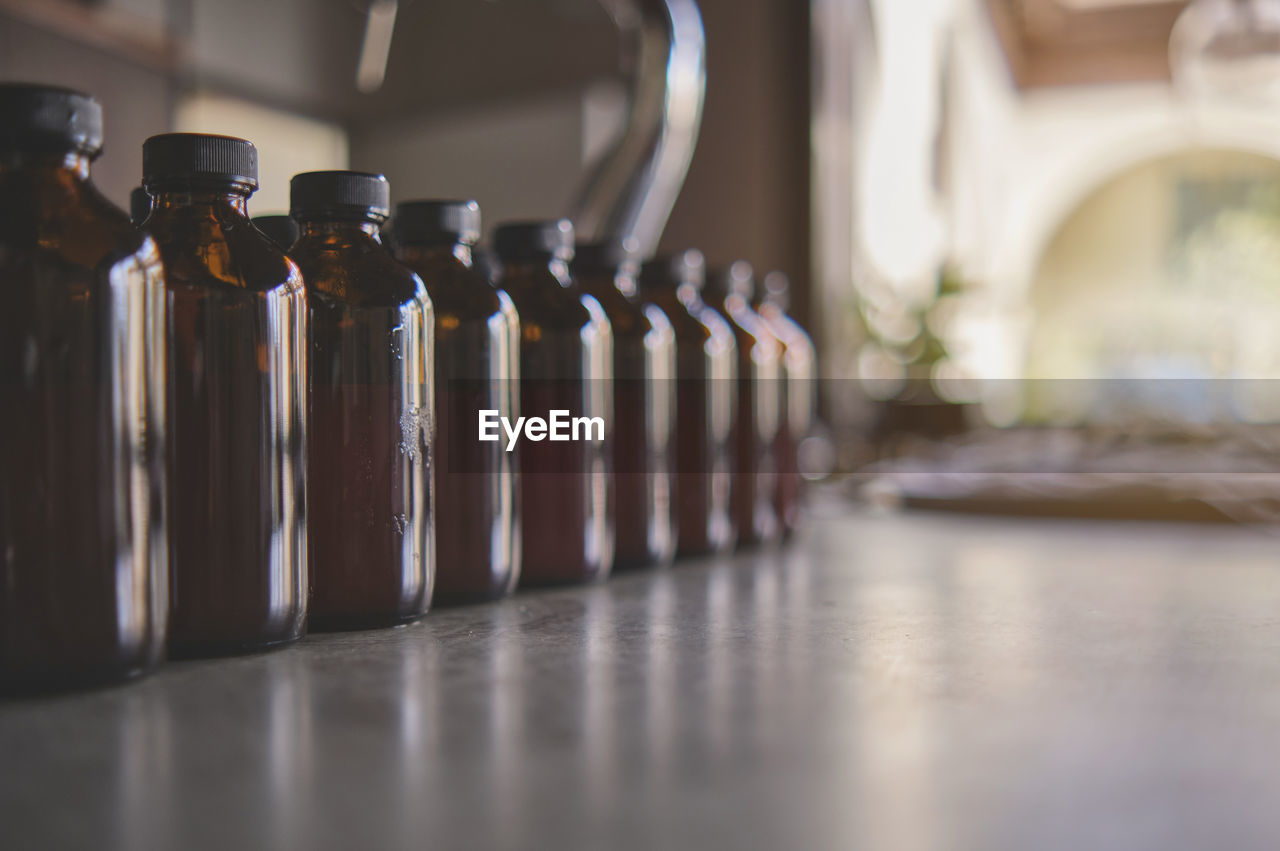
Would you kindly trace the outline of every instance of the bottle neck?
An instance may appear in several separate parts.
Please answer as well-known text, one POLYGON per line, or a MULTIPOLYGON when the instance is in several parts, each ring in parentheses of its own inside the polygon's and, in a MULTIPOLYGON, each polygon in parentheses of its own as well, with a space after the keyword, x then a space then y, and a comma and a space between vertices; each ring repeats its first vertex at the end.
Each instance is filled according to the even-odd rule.
POLYGON ((550 257, 530 258, 507 261, 503 261, 503 281, 514 281, 534 279, 548 272, 563 288, 569 288, 572 282, 568 262, 555 256, 550 257))
POLYGON ((73 151, 63 152, 28 151, 16 149, 0 150, 0 177, 6 177, 20 173, 35 179, 58 183, 75 183, 89 180, 91 158, 86 154, 73 151))
POLYGON ((438 243, 399 243, 398 253, 402 260, 410 265, 457 261, 467 267, 473 267, 473 247, 470 243, 460 242, 453 243, 442 242, 438 243))
POLYGON ((668 311, 687 309, 697 298, 697 292, 692 286, 680 285, 649 286, 639 291, 639 296, 642 301, 649 301, 668 311))
POLYGON ((728 296, 726 292, 712 288, 712 289, 704 288, 699 294, 702 300, 709 305, 715 307, 723 307, 728 296))
POLYGON ((608 272, 595 276, 595 282, 606 292, 614 290, 620 293, 629 300, 637 298, 639 294, 638 282, 634 274, 624 268, 612 272, 608 272))
POLYGON ((238 185, 230 184, 224 187, 198 187, 189 185, 175 186, 163 185, 146 187, 153 197, 152 208, 152 216, 166 211, 184 208, 207 208, 224 211, 229 211, 247 217, 247 201, 250 193, 238 185))
POLYGON ((571 266, 571 275, 581 288, 593 294, 616 289, 626 295, 635 293, 634 280, 623 272, 617 270, 596 268, 592 269, 575 268, 571 266))
POLYGON ((328 242, 357 242, 367 240, 382 244, 380 223, 364 219, 335 220, 331 219, 314 219, 300 221, 300 239, 317 239, 328 242))

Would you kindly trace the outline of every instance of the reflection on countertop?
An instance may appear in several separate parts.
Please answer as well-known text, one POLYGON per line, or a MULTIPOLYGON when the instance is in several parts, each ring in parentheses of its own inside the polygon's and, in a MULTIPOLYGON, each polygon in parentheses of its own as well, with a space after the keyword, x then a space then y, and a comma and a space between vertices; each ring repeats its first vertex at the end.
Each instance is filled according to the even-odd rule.
POLYGON ((134 687, 0 704, 0 847, 123 848, 398 847, 591 848, 711 847, 952 849, 1273 848, 1280 844, 1280 764, 1270 748, 1280 711, 1280 542, 1256 528, 995 520, 910 514, 873 516, 823 502, 792 546, 609 581, 590 588, 521 595, 503 604, 439 611, 408 629, 314 637, 280 653, 173 665, 134 687))

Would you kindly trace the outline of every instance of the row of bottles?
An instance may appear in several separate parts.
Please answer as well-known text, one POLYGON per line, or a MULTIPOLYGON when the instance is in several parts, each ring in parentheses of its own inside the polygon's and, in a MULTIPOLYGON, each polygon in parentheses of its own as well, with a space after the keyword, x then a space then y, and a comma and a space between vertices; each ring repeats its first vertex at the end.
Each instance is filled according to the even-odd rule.
POLYGON ((0 400, 6 412, 0 450, 0 692, 114 680, 149 669, 163 656, 217 656, 289 643, 306 630, 391 626, 416 620, 433 604, 490 601, 521 587, 590 582, 611 573, 773 539, 795 526, 799 496, 794 450, 811 414, 812 346, 782 310, 783 279, 770 277, 770 299, 744 263, 708 275, 696 250, 639 264, 614 245, 577 245, 569 221, 505 224, 494 231, 495 271, 480 262, 480 210, 474 202, 412 201, 392 207, 386 178, 357 172, 311 172, 292 178, 290 216, 250 220, 246 202, 257 186, 256 149, 244 139, 194 134, 152 136, 143 147, 143 189, 130 204, 137 227, 98 194, 88 174, 102 143, 100 107, 86 95, 47 87, 0 84, 0 273, 10 308, 0 314, 0 400), (589 434, 581 440, 479 440, 477 415, 495 411, 506 423, 558 410, 583 418, 589 434))

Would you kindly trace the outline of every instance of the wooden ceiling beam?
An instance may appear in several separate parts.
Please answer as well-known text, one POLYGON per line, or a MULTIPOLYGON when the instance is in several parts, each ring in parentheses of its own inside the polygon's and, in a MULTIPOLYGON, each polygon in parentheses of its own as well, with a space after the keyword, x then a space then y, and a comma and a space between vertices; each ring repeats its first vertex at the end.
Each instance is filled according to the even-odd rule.
POLYGON ((1068 0, 984 0, 989 16, 1013 77, 1019 88, 1165 80, 1169 78, 1167 51, 1170 33, 1187 0, 1118 0, 1110 5, 1072 3, 1068 0))

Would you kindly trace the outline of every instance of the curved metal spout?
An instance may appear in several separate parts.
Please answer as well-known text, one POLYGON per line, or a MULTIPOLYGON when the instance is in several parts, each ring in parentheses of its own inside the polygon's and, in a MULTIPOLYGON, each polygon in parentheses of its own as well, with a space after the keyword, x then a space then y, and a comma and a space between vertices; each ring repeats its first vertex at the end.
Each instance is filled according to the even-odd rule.
POLYGON ((624 42, 634 53, 635 64, 629 115, 624 131, 591 172, 574 205, 571 216, 584 241, 612 242, 629 247, 643 259, 653 255, 686 176, 699 133, 705 87, 705 33, 696 0, 599 0, 623 35, 624 42))

